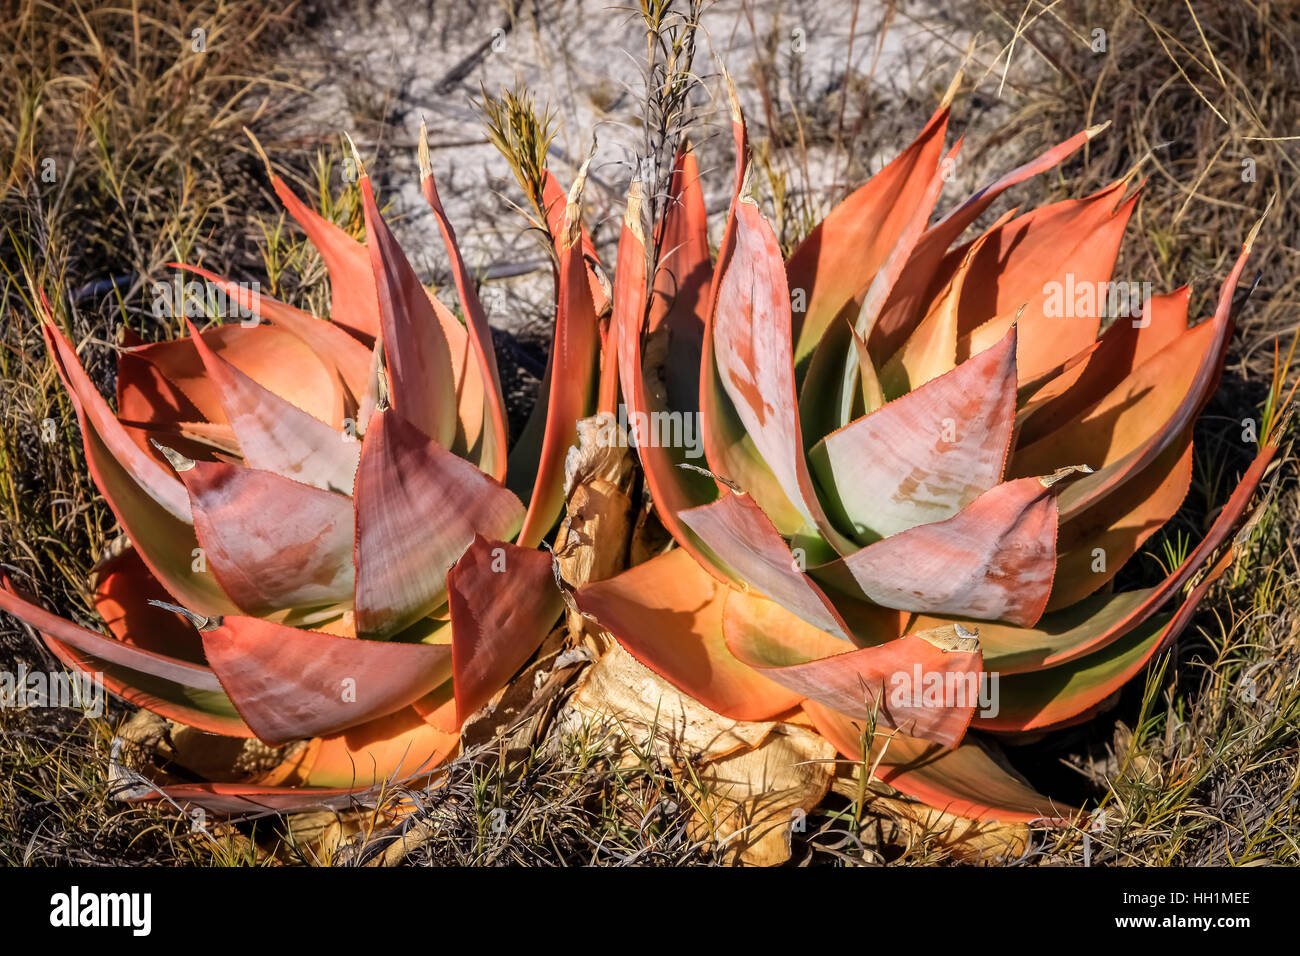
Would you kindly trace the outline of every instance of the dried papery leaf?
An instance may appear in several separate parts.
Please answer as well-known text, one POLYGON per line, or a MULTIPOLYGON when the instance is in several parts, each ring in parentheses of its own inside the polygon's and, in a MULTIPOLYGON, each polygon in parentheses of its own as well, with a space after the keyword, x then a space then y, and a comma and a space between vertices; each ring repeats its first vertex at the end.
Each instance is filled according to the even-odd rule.
POLYGON ((787 723, 735 721, 709 710, 655 675, 616 644, 587 672, 568 704, 569 719, 611 726, 639 750, 649 747, 670 766, 686 761, 696 768, 685 775, 679 785, 698 795, 690 829, 693 837, 720 842, 726 859, 751 865, 776 865, 790 856, 789 836, 798 812, 809 813, 826 795, 832 777, 834 748, 808 729, 787 723))
POLYGON ((770 721, 744 721, 723 716, 683 693, 638 661, 618 644, 614 644, 584 675, 566 706, 586 721, 609 724, 639 744, 651 744, 664 759, 671 761, 679 757, 698 762, 708 762, 760 744, 777 725, 770 721))
MULTIPOLYGON (((579 444, 571 449, 566 464, 566 514, 556 535, 553 551, 559 574, 569 586, 575 587, 612 577, 626 567, 633 527, 633 505, 630 497, 635 477, 633 461, 624 436, 613 416, 602 414, 578 422, 579 444)), ((597 628, 587 626, 581 612, 569 601, 566 613, 569 630, 576 640, 580 637, 596 654, 604 651, 606 643, 597 628)))
POLYGON ((488 705, 469 717, 461 728, 462 748, 469 750, 504 739, 507 750, 507 760, 526 755, 531 748, 542 743, 564 696, 577 673, 590 663, 594 655, 566 648, 569 633, 562 622, 543 641, 533 661, 522 670, 517 678, 492 697, 488 705))
POLYGON ((728 863, 755 866, 777 866, 790 859, 792 835, 830 790, 835 758, 835 748, 819 735, 795 724, 779 723, 759 745, 724 757, 705 766, 697 776, 705 794, 689 828, 693 837, 717 841, 723 857, 728 863))

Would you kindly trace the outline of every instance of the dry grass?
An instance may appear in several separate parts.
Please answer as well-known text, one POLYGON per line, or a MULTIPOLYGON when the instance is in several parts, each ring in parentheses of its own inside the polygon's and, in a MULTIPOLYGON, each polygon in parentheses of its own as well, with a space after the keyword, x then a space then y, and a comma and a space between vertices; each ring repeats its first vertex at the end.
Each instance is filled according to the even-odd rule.
MULTIPOLYGON (((284 36, 295 14, 245 0, 177 5, 159 1, 71 5, 28 1, 5 5, 0 22, 0 163, 5 179, 0 216, 6 227, 0 242, 0 550, 6 573, 57 610, 91 622, 85 576, 112 533, 112 518, 86 476, 74 415, 45 357, 31 302, 36 289, 46 289, 74 343, 90 343, 83 353, 89 372, 105 393, 113 393, 113 345, 124 326, 151 340, 173 333, 152 323, 142 293, 170 259, 207 259, 233 271, 261 267, 263 238, 255 216, 277 214, 260 192, 246 189, 258 162, 244 152, 240 126, 267 112, 263 101, 284 77, 266 51, 284 36), (193 49, 201 29, 204 51, 193 49)), ((184 822, 157 810, 129 809, 107 800, 106 755, 118 709, 97 722, 50 710, 0 713, 0 860, 8 862, 135 862, 213 859, 197 850, 184 822)), ((7 617, 0 627, 0 669, 53 666, 45 650, 7 617)))

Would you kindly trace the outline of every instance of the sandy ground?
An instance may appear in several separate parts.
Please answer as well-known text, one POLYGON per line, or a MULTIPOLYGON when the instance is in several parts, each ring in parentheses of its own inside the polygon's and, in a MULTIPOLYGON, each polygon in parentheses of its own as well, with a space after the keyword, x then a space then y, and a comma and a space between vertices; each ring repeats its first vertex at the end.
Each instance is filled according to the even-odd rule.
MULTIPOLYGON (((339 132, 351 132, 398 218, 398 234, 420 272, 436 283, 448 278, 432 217, 419 194, 415 144, 421 119, 427 121, 440 191, 471 267, 489 279, 485 299, 493 325, 528 340, 539 334, 549 312, 550 278, 540 254, 540 248, 512 203, 523 201, 503 159, 487 141, 470 97, 522 84, 555 113, 557 132, 551 153, 551 169, 567 186, 595 136, 599 143, 588 196, 588 222, 605 262, 611 262, 625 192, 641 142, 645 35, 639 14, 599 0, 540 0, 521 4, 513 16, 506 0, 459 2, 379 0, 371 3, 332 4, 289 55, 301 70, 309 93, 281 139, 284 149, 300 144, 336 143, 339 132)), ((913 0, 882 30, 886 4, 862 0, 852 31, 853 0, 720 0, 707 6, 695 71, 701 76, 693 140, 699 143, 711 212, 726 209, 730 152, 726 108, 717 63, 724 63, 735 79, 756 141, 768 134, 759 78, 765 72, 779 112, 788 115, 794 103, 829 130, 839 125, 839 91, 851 76, 844 126, 849 136, 862 110, 858 98, 890 107, 872 110, 869 128, 859 128, 859 165, 841 186, 854 186, 913 137, 959 62, 966 40, 949 30, 935 31, 935 10, 913 0)), ((846 173, 830 138, 805 128, 810 178, 822 195, 846 173)), ((792 150, 778 151, 776 162, 791 165, 793 187, 803 182, 792 150)))

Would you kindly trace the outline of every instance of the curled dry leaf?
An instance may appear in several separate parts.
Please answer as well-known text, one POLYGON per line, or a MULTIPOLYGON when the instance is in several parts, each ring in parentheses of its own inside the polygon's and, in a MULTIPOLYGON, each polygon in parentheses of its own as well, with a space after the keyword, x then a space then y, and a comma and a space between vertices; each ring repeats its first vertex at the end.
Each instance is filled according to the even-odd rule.
MULTIPOLYGON (((639 662, 615 642, 588 671, 566 707, 566 723, 571 727, 582 722, 609 726, 639 747, 649 746, 660 760, 679 769, 678 784, 697 798, 690 826, 692 838, 715 841, 725 859, 751 865, 774 865, 789 859, 791 829, 799 813, 808 814, 823 800, 831 784, 835 747, 805 726, 788 722, 734 720, 714 712, 676 689, 639 662)), ((629 753, 624 758, 630 762, 639 759, 629 753)))

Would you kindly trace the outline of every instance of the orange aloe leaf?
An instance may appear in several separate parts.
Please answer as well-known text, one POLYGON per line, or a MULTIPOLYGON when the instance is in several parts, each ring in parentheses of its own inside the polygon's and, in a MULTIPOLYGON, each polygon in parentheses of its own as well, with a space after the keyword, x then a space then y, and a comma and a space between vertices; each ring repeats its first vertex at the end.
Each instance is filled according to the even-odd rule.
POLYGON ((1004 760, 996 760, 982 744, 970 738, 953 750, 900 734, 878 734, 864 756, 861 743, 864 732, 862 723, 808 700, 803 706, 819 732, 835 745, 838 751, 875 769, 875 776, 886 784, 934 808, 963 817, 1008 823, 1063 822, 1076 816, 1077 811, 1035 791, 1025 779, 1008 767, 1004 760))
POLYGON ((610 579, 579 588, 575 596, 579 608, 619 640, 620 644, 645 666, 715 712, 737 720, 769 720, 797 705, 801 696, 768 679, 735 658, 726 647, 722 630, 723 611, 728 589, 703 570, 684 549, 673 549, 610 579))
POLYGON ((521 523, 524 508, 515 496, 490 477, 433 441, 393 409, 376 412, 365 432, 356 482, 355 621, 359 636, 389 636, 433 611, 447 600, 446 574, 478 534, 495 539, 510 539, 521 523))
POLYGON ((206 666, 122 642, 79 626, 44 610, 18 596, 8 578, 0 576, 0 608, 39 631, 50 648, 63 663, 76 671, 91 675, 102 672, 106 689, 129 702, 210 732, 234 736, 251 736, 250 732, 231 703, 213 671, 206 666))
POLYGON ((534 548, 554 526, 563 506, 564 463, 569 448, 576 444, 578 420, 594 412, 599 370, 600 332, 580 243, 579 201, 584 187, 586 165, 573 186, 567 211, 565 230, 558 245, 559 265, 558 304, 554 339, 549 360, 545 394, 545 422, 532 492, 518 544, 534 548))
POLYGON ((217 628, 203 632, 204 649, 212 668, 244 720, 261 741, 274 746, 298 739, 337 733, 407 707, 447 680, 451 669, 451 649, 445 645, 361 640, 292 627, 256 618, 226 616, 217 628))
POLYGON ((646 333, 667 338, 666 358, 662 369, 664 405, 668 409, 693 412, 698 409, 700 361, 706 312, 714 273, 709 243, 707 213, 698 165, 693 150, 684 145, 677 155, 669 185, 668 199, 661 223, 656 224, 656 240, 660 251, 646 323, 646 333))
POLYGON ((1122 386, 1129 375, 1183 335, 1188 329, 1189 288, 1184 286, 1172 292, 1150 297, 1140 318, 1121 317, 1107 328, 1098 341, 1078 358, 1078 364, 1070 363, 1034 391, 1031 399, 1018 413, 1018 445, 1026 446, 1058 430, 1078 414, 1122 386))
MULTIPOLYGON (((622 395, 628 419, 635 430, 639 421, 650 422, 652 413, 673 409, 689 416, 698 405, 699 393, 679 397, 683 404, 674 408, 665 388, 652 393, 647 387, 642 341, 647 301, 645 249, 641 220, 641 188, 638 180, 631 184, 618 248, 611 323, 616 330, 617 356, 622 395)), ((666 530, 711 573, 726 575, 718 569, 717 560, 679 518, 678 511, 708 502, 717 495, 715 484, 699 473, 676 467, 689 459, 684 449, 676 449, 636 434, 638 453, 657 513, 666 530)), ((699 349, 692 350, 689 338, 684 346, 685 357, 670 364, 693 364, 699 374, 699 349)))
MULTIPOLYGON (((336 406, 337 385, 329 370, 305 343, 285 329, 268 325, 260 325, 248 328, 234 324, 210 327, 199 334, 203 345, 263 388, 323 422, 330 418, 336 406)), ((179 389, 209 423, 227 425, 227 417, 221 399, 219 386, 208 374, 195 341, 187 337, 130 348, 123 355, 145 360, 154 366, 169 383, 179 389)))
MULTIPOLYGON (((1115 205, 1125 185, 1121 180, 1081 200, 1069 200, 1030 211, 994 229, 971 259, 973 275, 997 275, 997 283, 977 282, 964 284, 959 307, 958 360, 980 351, 1001 337, 1013 320, 1019 327, 1018 367, 1021 383, 1030 381, 1095 342, 1100 328, 1103 306, 1096 291, 1111 280, 1125 229, 1141 190, 1115 205), (1059 308, 1065 315, 1047 314, 1059 308)), ((968 250, 964 245, 950 253, 940 270, 948 276, 959 267, 968 250)))
POLYGON ((225 279, 203 268, 170 262, 169 266, 198 274, 238 302, 241 307, 295 336, 307 346, 342 385, 336 404, 334 415, 324 419, 330 424, 341 427, 343 417, 355 414, 356 405, 365 390, 369 374, 370 352, 362 343, 338 325, 259 293, 255 295, 250 289, 225 279))
POLYGON ((851 307, 855 312, 860 299, 889 257, 927 192, 942 155, 950 109, 945 105, 935 112, 915 141, 872 178, 831 211, 791 255, 787 268, 789 288, 802 290, 807 297, 807 310, 794 316, 793 324, 795 366, 802 368, 836 317, 851 307))
POLYGON ((488 384, 483 389, 483 413, 486 432, 484 447, 478 462, 480 467, 499 481, 505 479, 508 445, 508 431, 505 418, 505 407, 490 327, 456 239, 455 231, 447 217, 439 197, 428 152, 427 132, 422 122, 419 143, 422 193, 434 213, 451 263, 453 279, 463 310, 481 381, 488 384))
POLYGON ((456 717, 458 725, 479 709, 524 665, 545 638, 565 605, 556 583, 550 553, 491 540, 478 535, 448 575, 456 717))
POLYGON ((320 488, 351 493, 360 447, 355 441, 262 386, 216 353, 191 324, 191 337, 210 379, 218 390, 220 399, 245 461, 251 467, 274 472, 320 488))
POLYGON ((980 651, 950 647, 940 639, 955 636, 955 628, 945 627, 937 634, 911 634, 873 646, 845 650, 844 642, 820 630, 771 601, 734 590, 728 595, 724 611, 723 628, 728 649, 740 660, 776 682, 802 696, 851 717, 877 720, 879 725, 952 747, 960 743, 971 721, 977 701, 982 662, 980 651), (926 681, 937 681, 941 691, 952 690, 952 699, 926 700, 926 681))
MULTIPOLYGON (((556 177, 544 169, 543 188, 543 200, 547 220, 545 224, 551 243, 557 254, 564 240, 568 212, 569 198, 556 177)), ((597 275, 594 263, 599 262, 595 247, 586 228, 582 226, 580 231, 581 239, 581 258, 584 262, 587 282, 596 316, 605 315, 609 308, 610 302, 604 286, 597 275)), ((579 179, 585 178, 585 173, 580 170, 579 179)))
POLYGON ((393 405, 405 418, 445 448, 450 448, 457 432, 458 406, 450 345, 427 292, 379 212, 368 175, 360 179, 367 233, 367 243, 378 299, 385 359, 393 405))
POLYGON ((1063 474, 1041 478, 1027 478, 997 485, 948 520, 924 524, 901 532, 814 570, 814 574, 852 593, 855 586, 865 598, 879 605, 910 611, 949 614, 995 620, 1003 619, 1028 627, 1042 615, 1051 589, 1056 556, 1057 513, 1055 484, 1063 474))
POLYGON ((1193 472, 1192 442, 1189 428, 1184 438, 1171 444, 1158 458, 1126 483, 1122 494, 1112 494, 1060 524, 1057 546, 1058 554, 1057 569, 1048 611, 1069 605, 1091 594, 1110 581, 1143 544, 1177 512, 1188 492, 1193 472))
MULTIPOLYGON (((884 357, 872 343, 875 324, 889 294, 922 234, 945 178, 945 173, 961 146, 960 139, 942 165, 937 167, 925 182, 924 187, 887 256, 859 299, 854 299, 841 314, 846 321, 832 324, 816 344, 806 369, 799 395, 800 413, 805 432, 811 436, 823 435, 849 422, 859 387, 860 362, 850 347, 850 337, 861 337, 873 358, 884 357)), ((891 384, 882 382, 888 396, 891 384)))
POLYGON ((1095 473, 1074 484, 1060 496, 1061 520, 1071 520, 1142 472, 1191 426, 1218 382, 1233 326, 1232 298, 1255 235, 1253 230, 1221 290, 1214 318, 1186 331, 1133 371, 1114 392, 1077 416, 1052 439, 1042 439, 1030 446, 1019 449, 1009 465, 1009 474, 1016 475, 1028 462, 1048 456, 1060 442, 1068 442, 1072 454, 1100 456, 1095 473))
POLYGON ((194 562, 197 549, 188 497, 182 484, 134 444, 87 377, 72 347, 47 318, 47 324, 42 329, 54 363, 78 417, 88 469, 93 481, 124 530, 136 545, 143 561, 168 591, 197 612, 210 616, 234 610, 234 606, 211 575, 197 569, 194 562))
POLYGON ((841 512, 860 540, 876 540, 924 524, 950 518, 1000 482, 1012 436, 1016 394, 1016 333, 1013 327, 1000 342, 952 370, 827 436, 810 450, 809 459, 832 508, 841 512))
MULTIPOLYGON (((1069 663, 1100 654, 1149 621, 1204 566, 1242 520, 1249 503, 1278 449, 1266 445, 1254 459, 1204 538, 1171 575, 1155 587, 1113 595, 1095 595, 1077 604, 1045 615, 1034 627, 1019 628, 995 623, 978 625, 987 668, 1013 674, 1035 671, 1051 671, 1069 663)), ((947 618, 927 615, 917 619, 915 627, 935 627, 951 621, 947 618)), ((1066 672, 1058 670, 1058 677, 1064 679, 1066 672)))
MULTIPOLYGON (((963 287, 971 272, 971 262, 991 233, 989 232, 975 241, 946 289, 935 302, 929 314, 922 319, 897 352, 881 367, 880 378, 887 394, 898 395, 913 391, 957 366, 958 309, 963 287)), ((1009 212, 994 224, 993 229, 1011 218, 1014 212, 1009 212)))
POLYGON ((380 332, 375 278, 365 246, 333 223, 325 219, 301 201, 282 179, 271 172, 267 163, 267 171, 276 194, 322 257, 329 275, 331 291, 330 320, 351 332, 368 347, 380 332))
MULTIPOLYGON (((166 459, 150 444, 149 439, 178 426, 183 422, 193 422, 202 419, 201 413, 177 386, 170 382, 153 363, 124 350, 118 357, 116 391, 118 420, 125 426, 132 441, 162 466, 167 467, 166 459)), ((200 453, 191 444, 177 449, 192 456, 200 453)))
POLYGON ((712 503, 680 512, 679 517, 722 561, 723 567, 738 586, 754 588, 820 630, 829 632, 842 641, 851 640, 849 628, 825 594, 804 572, 780 534, 758 505, 748 495, 728 493, 712 503))
POLYGON ((353 546, 355 533, 351 500, 345 496, 298 482, 274 473, 226 463, 190 462, 177 455, 175 468, 190 493, 196 533, 211 570, 227 595, 248 615, 263 616, 288 609, 310 609, 351 604, 354 590, 353 546))
POLYGON ((340 809, 374 805, 380 788, 389 785, 410 785, 429 778, 435 769, 457 748, 458 735, 445 733, 425 723, 414 709, 409 707, 313 742, 313 752, 301 786, 287 786, 258 782, 283 774, 279 767, 246 783, 200 783, 169 785, 142 794, 135 799, 156 800, 167 798, 183 806, 196 806, 218 815, 255 816, 316 808, 340 809))
POLYGON ((1104 129, 1108 123, 1084 130, 976 192, 925 232, 913 249, 878 318, 873 333, 882 355, 892 354, 911 331, 914 322, 923 316, 922 307, 937 295, 945 280, 939 267, 952 245, 971 224, 975 222, 1005 190, 1057 165, 1104 129))
MULTIPOLYGON (((790 347, 790 297, 784 279, 776 237, 754 202, 743 198, 736 205, 733 250, 719 270, 716 285, 716 307, 713 320, 713 356, 719 378, 739 420, 785 496, 802 516, 806 528, 814 529, 840 553, 853 549, 828 520, 817 498, 805 458, 790 347)), ((743 487, 768 511, 763 485, 753 488, 743 487)))
POLYGON ((442 731, 426 722, 414 707, 409 707, 350 728, 336 735, 324 737, 304 783, 310 787, 371 787, 388 782, 407 783, 428 779, 443 760, 453 753, 459 742, 459 734, 442 731))
POLYGON ((725 389, 715 356, 715 333, 722 275, 735 250, 738 211, 748 163, 748 143, 745 122, 731 80, 724 70, 731 110, 735 160, 732 197, 706 309, 702 343, 699 410, 701 435, 707 461, 720 491, 729 482, 753 495, 783 534, 795 534, 803 529, 805 520, 781 487, 771 469, 761 456, 725 389))

